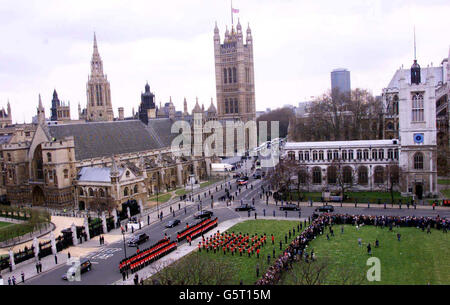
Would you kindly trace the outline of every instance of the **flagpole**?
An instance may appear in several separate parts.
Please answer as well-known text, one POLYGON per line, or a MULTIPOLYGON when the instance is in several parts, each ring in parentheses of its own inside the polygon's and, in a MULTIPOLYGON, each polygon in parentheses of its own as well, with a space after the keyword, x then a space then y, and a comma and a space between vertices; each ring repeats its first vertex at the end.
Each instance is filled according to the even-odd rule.
POLYGON ((231 1, 231 12, 232 26, 233 24, 233 11, 232 0, 231 1))

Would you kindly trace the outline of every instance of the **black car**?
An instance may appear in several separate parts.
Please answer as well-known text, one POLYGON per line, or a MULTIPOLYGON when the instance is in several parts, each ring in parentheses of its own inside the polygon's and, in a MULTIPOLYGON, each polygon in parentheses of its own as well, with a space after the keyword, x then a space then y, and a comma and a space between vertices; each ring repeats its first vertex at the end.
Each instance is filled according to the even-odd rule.
POLYGON ((315 209, 315 211, 322 212, 332 212, 334 211, 334 207, 330 205, 324 205, 326 206, 322 206, 315 209))
POLYGON ((252 176, 256 179, 261 179, 261 177, 262 179, 261 174, 256 173, 252 176))
POLYGON ((286 210, 299 211, 300 209, 297 205, 293 204, 287 204, 282 206, 281 205, 280 210, 286 210))
MULTIPOLYGON (((92 269, 92 265, 90 261, 91 260, 85 260, 81 262, 80 267, 80 274, 82 274, 91 270, 92 269)), ((66 273, 62 275, 62 279, 64 280, 68 280, 67 274, 71 274, 73 278, 74 277, 76 276, 77 267, 75 266, 71 266, 67 271, 66 273)))
POLYGON ((143 234, 136 235, 130 238, 129 243, 128 241, 128 246, 132 247, 136 247, 142 243, 143 243, 149 240, 149 236, 145 233, 141 233, 143 234))
POLYGON ((243 204, 235 208, 235 211, 249 211, 251 210, 252 211, 256 209, 252 206, 248 204, 243 204))
POLYGON ((211 218, 209 217, 213 216, 213 212, 212 211, 204 210, 199 212, 198 212, 194 214, 194 218, 196 219, 205 218, 211 218))
POLYGON ((176 226, 180 223, 180 220, 178 219, 173 219, 175 220, 170 220, 166 225, 165 227, 168 228, 172 228, 176 226))

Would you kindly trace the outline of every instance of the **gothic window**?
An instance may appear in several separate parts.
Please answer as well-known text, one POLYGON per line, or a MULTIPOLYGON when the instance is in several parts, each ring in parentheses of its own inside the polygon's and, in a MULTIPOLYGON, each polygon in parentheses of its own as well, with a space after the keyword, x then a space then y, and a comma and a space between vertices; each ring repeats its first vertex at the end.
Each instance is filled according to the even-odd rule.
POLYGON ((124 190, 124 196, 128 196, 128 187, 125 187, 124 190))
POLYGON ((352 171, 351 167, 347 166, 346 165, 343 169, 343 183, 347 184, 351 184, 352 182, 352 171))
POLYGON ((368 171, 366 166, 360 166, 358 169, 358 183, 362 185, 366 185, 368 182, 368 171))
POLYGON ((394 159, 397 160, 399 155, 398 154, 398 149, 395 149, 394 152, 394 159))
POLYGON ((363 152, 363 156, 364 160, 370 159, 369 158, 369 150, 367 149, 366 148, 363 152))
POLYGON ((236 98, 234 101, 235 105, 234 103, 235 109, 235 113, 239 113, 238 105, 238 101, 236 98))
POLYGON ((8 161, 12 161, 11 154, 9 153, 7 153, 7 157, 8 161))
POLYGON ((320 167, 314 167, 313 170, 313 184, 321 184, 322 180, 321 171, 320 167))
POLYGON ((384 149, 379 149, 378 152, 378 156, 380 160, 384 159, 384 149))
POLYGON ((47 160, 48 162, 52 162, 52 156, 50 152, 48 152, 47 155, 47 160))
POLYGON ((376 184, 380 184, 384 183, 384 168, 380 166, 378 166, 375 168, 374 175, 374 181, 376 184))
POLYGON ((229 113, 228 99, 225 99, 225 113, 229 113))
POLYGON ((334 150, 333 153, 333 158, 334 160, 338 160, 339 159, 339 155, 338 150, 334 150))
POLYGON ((422 153, 420 152, 419 152, 414 155, 414 169, 423 169, 423 164, 424 158, 422 153))
POLYGON ((333 151, 329 150, 327 152, 327 158, 328 160, 332 160, 332 152, 333 151))
POLYGON ((89 188, 88 192, 89 190, 89 196, 93 197, 94 196, 94 192, 92 188, 89 188))
POLYGON ((412 97, 412 121, 415 122, 419 122, 424 121, 424 111, 423 94, 421 93, 414 93, 412 97))
POLYGON ((349 150, 349 160, 353 160, 354 158, 354 154, 353 150, 349 150))
POLYGON ((100 187, 99 192, 99 196, 101 197, 105 197, 105 193, 102 187, 101 189, 100 187))
POLYGON ((130 172, 128 170, 126 173, 126 177, 129 178, 130 174, 130 172))
POLYGON ((138 185, 135 185, 134 187, 134 191, 132 192, 137 193, 138 193, 138 185))
POLYGON ((394 96, 393 110, 394 114, 398 115, 399 111, 398 102, 399 99, 397 95, 394 96))
POLYGON ((317 151, 313 151, 313 159, 314 161, 318 159, 318 156, 317 151))
POLYGON ((295 160, 295 152, 294 151, 290 151, 289 150, 288 155, 289 160, 295 160))
POLYGON ((303 160, 303 151, 300 151, 299 154, 299 160, 303 160))
POLYGON ((373 149, 375 150, 372 150, 372 159, 377 160, 378 159, 377 156, 377 150, 373 149))
POLYGON ((63 174, 64 174, 64 178, 67 179, 69 175, 68 174, 68 169, 64 169, 63 174))
POLYGON ((319 152, 319 160, 324 160, 324 153, 321 149, 319 152))
POLYGON ((393 150, 392 149, 388 149, 388 159, 393 159, 393 150))
POLYGON ((83 196, 84 193, 82 188, 79 188, 79 195, 82 196, 83 196))
POLYGON ((225 68, 223 69, 224 77, 224 83, 227 84, 227 69, 225 68))
POLYGON ((237 81, 236 69, 237 68, 233 67, 233 82, 236 83, 237 81))
POLYGON ((347 150, 343 150, 342 153, 342 159, 345 160, 347 159, 347 150))
POLYGON ((393 130, 394 128, 394 126, 392 122, 388 122, 387 127, 388 130, 393 130))
POLYGON ((357 151, 357 159, 360 160, 362 159, 362 152, 359 148, 357 151))
POLYGON ((228 68, 228 81, 231 85, 232 81, 232 72, 231 68, 228 68))
POLYGON ((309 151, 305 151, 305 160, 308 161, 309 161, 309 154, 310 156, 309 151))
POLYGON ((335 166, 329 166, 327 169, 327 174, 328 184, 336 184, 337 178, 337 171, 335 166))

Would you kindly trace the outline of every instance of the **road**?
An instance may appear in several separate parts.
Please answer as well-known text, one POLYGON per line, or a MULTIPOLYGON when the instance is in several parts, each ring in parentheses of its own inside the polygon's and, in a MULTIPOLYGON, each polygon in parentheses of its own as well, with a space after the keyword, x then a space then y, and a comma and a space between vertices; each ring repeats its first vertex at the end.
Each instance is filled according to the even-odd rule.
MULTIPOLYGON (((69 282, 62 280, 62 276, 68 268, 68 266, 62 266, 29 280, 26 284, 31 285, 99 285, 111 284, 121 279, 121 275, 118 270, 119 261, 124 258, 124 246, 123 242, 117 242, 109 245, 85 258, 89 258, 93 265, 92 270, 82 275, 82 280, 78 282, 69 282)), ((258 216, 263 216, 265 210, 266 216, 272 216, 274 211, 276 216, 285 216, 285 212, 279 210, 279 206, 267 205, 265 200, 260 200, 259 195, 261 192, 261 188, 266 182, 262 180, 255 180, 250 177, 249 184, 253 184, 253 188, 245 186, 241 187, 241 192, 237 194, 235 202, 230 206, 226 206, 226 202, 215 203, 213 208, 211 209, 211 200, 209 196, 202 198, 202 208, 213 211, 219 222, 235 218, 248 218, 248 211, 237 212, 233 209, 240 204, 241 200, 245 203, 252 204, 252 198, 255 198, 255 206, 256 210, 251 212, 250 219, 254 219, 254 213, 256 212, 258 216)), ((175 218, 180 219, 181 224, 174 228, 164 228, 169 220, 174 219, 172 215, 164 217, 163 221, 145 227, 136 233, 141 233, 145 232, 151 238, 145 243, 140 245, 140 249, 147 248, 152 244, 163 238, 166 233, 172 240, 176 240, 177 231, 181 230, 186 223, 193 224, 199 220, 194 219, 193 214, 199 210, 200 206, 197 199, 197 205, 188 206, 185 213, 183 204, 181 210, 175 211, 175 218)), ((365 207, 335 207, 335 213, 341 213, 371 215, 388 215, 405 216, 409 215, 422 216, 433 216, 450 217, 450 211, 437 211, 420 209, 416 210, 412 209, 386 209, 374 207, 369 208, 365 207)), ((301 218, 313 215, 314 207, 301 207, 301 218)), ((291 218, 299 218, 299 211, 287 211, 287 216, 291 218)), ((135 252, 136 248, 125 246, 126 252, 128 256, 135 252)), ((224 188, 213 194, 215 199, 225 194, 224 188)), ((232 187, 232 195, 237 189, 236 183, 231 183, 232 187)))

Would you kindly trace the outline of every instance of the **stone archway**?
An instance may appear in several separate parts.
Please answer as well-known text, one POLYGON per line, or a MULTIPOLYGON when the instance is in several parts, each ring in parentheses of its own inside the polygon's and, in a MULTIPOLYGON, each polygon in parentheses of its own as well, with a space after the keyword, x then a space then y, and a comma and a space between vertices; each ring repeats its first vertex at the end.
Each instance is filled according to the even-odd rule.
POLYGON ((41 206, 45 205, 45 196, 43 191, 41 187, 39 186, 34 186, 32 193, 32 196, 33 206, 41 206))

